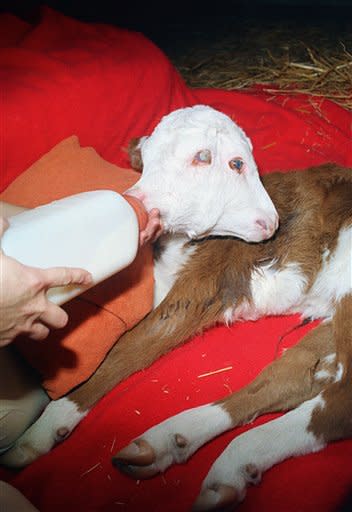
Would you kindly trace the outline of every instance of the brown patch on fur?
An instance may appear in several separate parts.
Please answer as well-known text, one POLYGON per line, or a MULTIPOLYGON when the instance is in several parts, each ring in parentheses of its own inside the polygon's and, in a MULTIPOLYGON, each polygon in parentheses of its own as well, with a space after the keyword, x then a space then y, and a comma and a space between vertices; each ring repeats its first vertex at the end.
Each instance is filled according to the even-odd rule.
POLYGON ((336 245, 339 228, 351 221, 352 211, 351 189, 352 183, 352 169, 347 169, 331 164, 327 164, 317 167, 310 168, 304 171, 291 172, 287 174, 275 173, 264 176, 263 182, 278 211, 280 219, 280 227, 275 237, 264 244, 267 257, 277 258, 277 267, 290 262, 295 262, 299 264, 308 281, 307 289, 311 286, 322 265, 322 255, 325 249, 333 250, 336 245))
POLYGON ((312 432, 316 437, 321 438, 326 442, 332 441, 345 438, 352 436, 352 294, 343 298, 337 307, 333 322, 333 331, 336 348, 336 368, 342 365, 343 371, 341 380, 333 383, 326 387, 322 394, 322 397, 325 404, 324 407, 316 407, 313 412, 310 424, 308 430, 312 432))
POLYGON ((271 412, 280 412, 288 410, 313 397, 322 389, 323 383, 314 378, 319 361, 334 350, 332 324, 324 324, 311 331, 295 346, 284 353, 282 357, 276 360, 265 368, 254 381, 237 392, 217 402, 230 414, 234 426, 247 423, 259 415, 271 412))
POLYGON ((246 244, 232 240, 222 240, 223 249, 219 250, 219 240, 210 240, 198 245, 195 253, 181 272, 175 284, 163 302, 132 330, 125 334, 111 350, 105 360, 92 377, 85 383, 68 395, 68 398, 78 404, 81 410, 86 410, 99 400, 102 396, 119 382, 133 373, 150 365, 158 358, 196 334, 222 320, 224 311, 230 306, 250 295, 249 289, 250 263, 256 256, 248 258, 246 244))
MULTIPOLYGON (((69 395, 70 399, 74 401, 80 406, 81 410, 85 410, 91 406, 116 384, 133 373, 150 365, 158 358, 183 342, 199 329, 216 321, 221 305, 219 300, 200 314, 203 303, 203 297, 192 296, 188 300, 183 279, 179 279, 168 296, 161 305, 149 314, 144 321, 139 324, 133 329, 124 335, 112 349, 102 364, 91 378, 83 385, 69 395)), ((194 276, 193 276, 192 288, 198 287, 194 276)), ((203 290, 204 295, 208 297, 212 290, 203 290)))

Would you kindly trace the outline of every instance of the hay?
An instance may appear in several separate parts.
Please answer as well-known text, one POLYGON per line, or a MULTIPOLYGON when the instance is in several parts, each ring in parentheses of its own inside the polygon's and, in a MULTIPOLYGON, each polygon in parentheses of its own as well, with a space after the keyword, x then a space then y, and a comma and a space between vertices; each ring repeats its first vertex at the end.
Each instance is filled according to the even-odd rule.
POLYGON ((211 47, 193 49, 190 55, 175 59, 175 64, 188 84, 193 87, 204 87, 219 88, 228 90, 241 89, 249 89, 260 83, 267 92, 285 94, 306 93, 327 98, 341 105, 347 109, 352 110, 352 54, 347 48, 346 43, 339 41, 337 45, 332 47, 322 44, 319 49, 302 41, 282 41, 278 33, 269 33, 264 40, 258 41, 255 48, 248 49, 243 45, 234 45, 232 41, 226 38, 211 47))

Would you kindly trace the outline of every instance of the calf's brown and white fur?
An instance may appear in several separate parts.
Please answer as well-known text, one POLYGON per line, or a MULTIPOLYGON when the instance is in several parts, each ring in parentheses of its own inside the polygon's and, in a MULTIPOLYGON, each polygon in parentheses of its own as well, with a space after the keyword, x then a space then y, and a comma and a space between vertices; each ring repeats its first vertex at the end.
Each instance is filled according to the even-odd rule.
POLYGON ((187 410, 150 429, 117 453, 113 461, 120 469, 137 479, 152 477, 175 463, 184 462, 201 446, 223 432, 249 422, 259 415, 270 412, 281 411, 287 413, 234 439, 211 467, 194 506, 195 510, 213 510, 238 503, 244 499, 247 485, 258 483, 263 472, 286 458, 320 450, 329 442, 352 436, 352 272, 351 248, 352 240, 352 170, 329 164, 303 171, 269 174, 263 178, 263 183, 279 214, 281 226, 272 238, 261 243, 250 244, 235 238, 211 238, 188 242, 183 237, 171 235, 161 238, 157 265, 157 276, 173 269, 175 275, 159 293, 160 302, 144 320, 122 337, 93 376, 85 383, 64 398, 50 404, 39 419, 3 458, 2 462, 15 466, 26 465, 68 435, 94 404, 120 381, 151 363, 201 330, 220 322, 229 324, 238 320, 254 320, 262 316, 300 313, 303 318, 323 318, 322 323, 270 365, 250 384, 239 391, 216 402, 187 410))

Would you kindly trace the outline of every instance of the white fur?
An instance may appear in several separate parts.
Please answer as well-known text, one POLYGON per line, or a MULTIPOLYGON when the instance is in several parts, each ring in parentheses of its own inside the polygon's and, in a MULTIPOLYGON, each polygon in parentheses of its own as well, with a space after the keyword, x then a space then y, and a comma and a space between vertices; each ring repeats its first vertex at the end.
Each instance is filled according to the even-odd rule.
POLYGON ((288 313, 301 299, 306 287, 306 280, 298 265, 291 263, 279 269, 274 268, 275 261, 264 266, 259 267, 252 272, 250 286, 252 299, 251 303, 245 302, 235 309, 233 313, 233 320, 256 320, 262 316, 271 315, 278 315, 288 313))
POLYGON ((58 400, 50 402, 40 417, 17 441, 13 448, 9 450, 0 458, 0 462, 10 467, 22 467, 31 463, 41 455, 49 452, 53 447, 60 440, 57 434, 58 429, 62 428, 66 428, 69 434, 89 411, 80 412, 75 403, 66 398, 62 398, 58 400))
POLYGON ((162 240, 163 249, 161 254, 154 264, 154 276, 155 280, 154 289, 154 307, 156 307, 165 297, 172 287, 182 266, 186 263, 189 258, 194 252, 196 248, 190 245, 185 246, 188 239, 181 235, 173 235, 171 236, 165 235, 162 240))
POLYGON ((340 363, 337 365, 337 369, 335 375, 335 382, 337 382, 341 381, 342 378, 344 373, 344 367, 342 363, 340 363))
POLYGON ((336 353, 331 353, 324 357, 323 361, 327 364, 331 364, 335 362, 336 358, 336 353))
MULTIPOLYGON (((292 456, 296 456, 320 450, 326 445, 312 433, 308 429, 313 412, 316 407, 324 407, 324 401, 320 395, 310 400, 305 402, 282 417, 250 430, 234 439, 214 463, 202 485, 202 492, 207 494, 209 489, 214 489, 221 483, 235 488, 243 500, 245 493, 245 489, 248 483, 252 483, 250 476, 246 470, 246 466, 251 465, 256 467, 259 474, 285 459, 292 456)), ((217 498, 211 491, 208 498, 212 501, 217 498)))
POLYGON ((337 381, 341 379, 342 373, 340 376, 340 367, 342 367, 341 363, 339 363, 337 371, 335 365, 336 357, 336 353, 332 353, 322 358, 322 364, 327 366, 320 370, 315 372, 314 377, 315 380, 327 380, 332 381, 333 379, 337 381))
POLYGON ((302 302, 297 306, 296 311, 302 313, 304 317, 321 318, 321 317, 330 318, 333 314, 337 303, 346 295, 352 291, 352 226, 340 230, 336 250, 331 254, 325 251, 322 268, 313 285, 302 302))
POLYGON ((324 380, 322 381, 328 380, 332 377, 331 372, 325 369, 324 369, 317 371, 314 375, 314 379, 319 381, 320 380, 324 380))
POLYGON ((293 262, 277 270, 271 265, 267 265, 259 268, 252 274, 251 285, 251 293, 253 298, 256 314, 256 318, 270 314, 278 315, 289 311, 300 299, 306 288, 306 279, 299 266, 293 262))
POLYGON ((306 279, 298 264, 292 263, 275 270, 275 262, 271 262, 264 266, 258 268, 252 273, 250 287, 252 299, 250 302, 245 301, 239 306, 234 306, 227 309, 224 314, 224 322, 229 324, 237 320, 255 320, 263 316, 296 313, 301 313, 303 317, 322 318, 330 318, 333 314, 337 303, 346 295, 352 291, 352 227, 347 227, 340 230, 336 249, 331 253, 325 250, 322 267, 312 285, 308 291, 306 279))
POLYGON ((232 421, 230 416, 224 409, 217 405, 209 404, 184 411, 168 419, 145 432, 139 439, 147 441, 153 448, 156 458, 152 466, 161 472, 166 470, 171 464, 185 462, 197 449, 208 441, 232 427, 232 421), (175 443, 175 434, 181 435, 186 439, 187 443, 185 447, 180 447, 175 443))
POLYGON ((276 229, 278 220, 275 208, 259 178, 258 172, 252 153, 252 145, 242 129, 224 114, 204 105, 198 105, 194 107, 179 109, 164 117, 149 137, 145 137, 140 144, 143 163, 143 171, 141 179, 127 192, 141 198, 147 208, 159 208, 165 229, 170 232, 185 233, 191 238, 198 238, 209 234, 218 235, 232 235, 254 242, 268 238, 276 229), (194 157, 200 150, 210 150, 212 157, 211 163, 206 165, 194 165, 194 157), (239 173, 230 168, 229 161, 238 157, 244 161, 243 171, 239 173), (266 230, 257 224, 258 219, 268 225, 266 230))

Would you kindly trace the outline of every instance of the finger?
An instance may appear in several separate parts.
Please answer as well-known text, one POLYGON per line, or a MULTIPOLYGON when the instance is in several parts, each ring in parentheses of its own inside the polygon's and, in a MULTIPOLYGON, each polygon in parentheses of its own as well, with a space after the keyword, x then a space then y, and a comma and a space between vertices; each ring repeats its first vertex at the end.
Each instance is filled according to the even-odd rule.
POLYGON ((151 226, 151 229, 149 235, 150 240, 153 242, 162 234, 163 230, 163 226, 161 225, 159 220, 157 220, 154 225, 151 226))
POLYGON ((43 274, 45 281, 47 287, 64 286, 71 284, 76 284, 80 285, 85 286, 91 285, 93 281, 92 276, 89 272, 83 269, 75 268, 57 267, 46 269, 41 271, 43 274))
POLYGON ((163 226, 160 226, 158 230, 154 233, 154 235, 152 239, 152 242, 156 241, 162 234, 163 232, 163 226))
POLYGON ((150 215, 149 218, 151 222, 151 225, 154 229, 155 234, 156 232, 161 233, 163 230, 163 224, 161 219, 160 212, 158 209, 152 209, 149 215, 150 215), (156 229, 157 227, 157 231, 156 229))
POLYGON ((33 339, 34 340, 44 340, 48 336, 50 331, 48 327, 40 322, 37 322, 33 324, 32 325, 31 329, 28 333, 29 338, 33 339))
POLYGON ((151 209, 149 213, 149 217, 153 218, 155 217, 160 218, 160 210, 156 208, 152 208, 154 209, 151 209))
POLYGON ((148 217, 148 225, 150 221, 151 222, 155 222, 160 225, 162 224, 161 220, 160 211, 157 209, 153 209, 149 212, 148 217))
POLYGON ((144 230, 144 231, 140 233, 139 242, 140 246, 142 246, 149 242, 153 240, 153 234, 148 231, 144 230))
POLYGON ((140 233, 140 245, 142 246, 148 242, 153 238, 153 233, 155 232, 149 229, 146 229, 140 233))
POLYGON ((144 232, 141 232, 139 236, 139 246, 142 247, 146 242, 146 236, 144 232))
POLYGON ((47 300, 47 306, 44 312, 40 316, 40 320, 45 324, 51 328, 58 329, 65 327, 68 321, 68 314, 64 310, 53 303, 47 300))
POLYGON ((154 218, 150 218, 146 227, 140 234, 140 244, 142 245, 147 242, 150 241, 154 241, 160 236, 163 231, 163 227, 158 216, 154 218))

